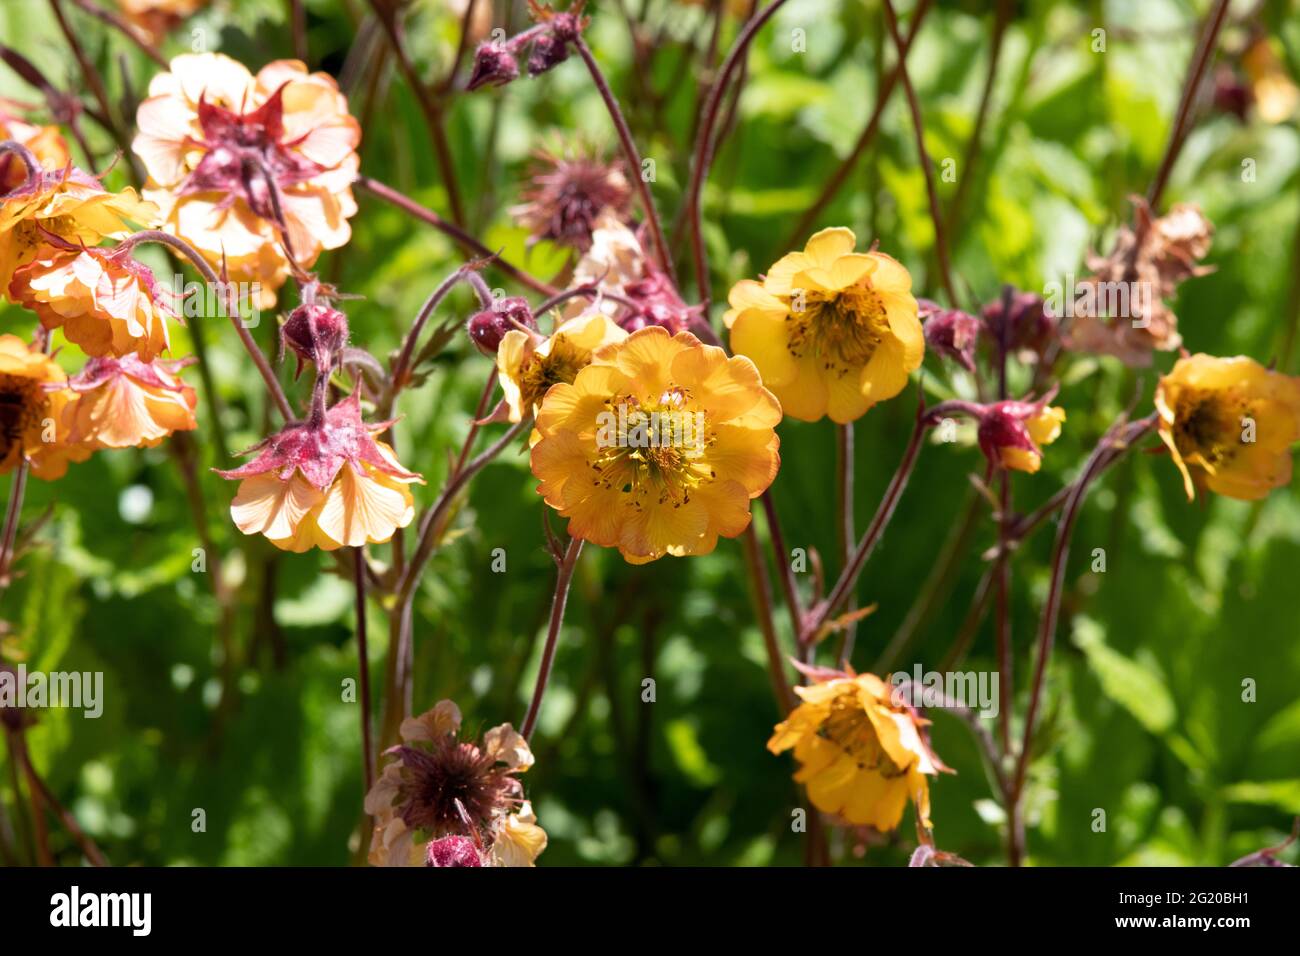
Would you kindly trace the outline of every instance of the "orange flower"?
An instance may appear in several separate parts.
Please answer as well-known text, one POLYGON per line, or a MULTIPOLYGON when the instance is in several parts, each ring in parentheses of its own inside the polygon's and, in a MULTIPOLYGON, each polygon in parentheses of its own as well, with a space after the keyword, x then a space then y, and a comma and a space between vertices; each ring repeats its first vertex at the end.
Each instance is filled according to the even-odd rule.
POLYGON ((35 476, 49 481, 62 477, 70 460, 83 461, 90 453, 89 449, 70 443, 65 421, 68 408, 77 398, 66 386, 66 376, 60 367, 44 352, 29 345, 14 335, 0 335, 0 475, 13 470, 22 459, 28 461, 35 476))
POLYGON ((751 358, 789 416, 812 422, 826 415, 841 425, 856 420, 875 404, 899 394, 923 360, 925 342, 908 271, 890 256, 877 252, 855 253, 856 235, 847 228, 829 228, 812 235, 803 251, 788 254, 772 266, 761 283, 744 279, 731 289, 725 320, 734 352, 751 358))
POLYGON ((1179 359, 1169 374, 1160 379, 1155 396, 1159 433, 1183 477, 1189 501, 1194 497, 1196 486, 1235 499, 1252 500, 1263 498, 1273 489, 1289 484, 1292 474, 1291 446, 1300 440, 1300 378, 1268 370, 1249 357, 1219 358, 1202 353, 1179 359))
POLYGON ((883 832, 897 828, 909 799, 914 803, 920 824, 931 827, 928 777, 948 769, 931 750, 923 732, 926 723, 884 681, 872 674, 820 672, 811 685, 794 688, 802 701, 776 729, 767 746, 774 755, 793 748, 800 767, 794 780, 807 785, 810 801, 823 812, 835 814, 851 825, 870 825, 883 832))
POLYGON ((149 268, 132 257, 129 251, 115 252, 109 249, 50 246, 39 252, 36 258, 16 271, 8 289, 11 300, 36 312, 46 329, 63 327, 66 338, 91 356, 138 354, 146 364, 169 348, 167 317, 178 317, 163 299, 155 277, 149 268))
MULTIPOLYGON (((70 163, 70 152, 57 126, 38 126, 24 122, 10 111, 11 104, 0 98, 0 141, 13 140, 26 147, 46 170, 59 170, 70 163)), ((21 186, 27 178, 27 172, 22 162, 16 155, 9 153, 0 153, 0 195, 21 186)))
POLYGON ((67 385, 80 398, 65 411, 70 442, 90 448, 154 447, 174 431, 194 430, 197 426, 195 412, 197 401, 195 391, 178 379, 179 370, 193 360, 147 362, 129 355, 121 358, 93 358, 67 385))
POLYGON ((736 537, 750 524, 750 502, 771 484, 779 467, 779 440, 774 430, 782 415, 775 397, 763 387, 754 364, 744 357, 728 357, 722 349, 703 345, 691 333, 670 334, 653 325, 601 350, 570 384, 556 384, 547 391, 536 420, 539 439, 532 449, 531 464, 546 502, 569 520, 569 534, 602 546, 618 548, 628 562, 643 563, 668 555, 710 554, 720 537, 736 537))
POLYGON ((300 266, 310 268, 322 250, 339 248, 351 238, 348 220, 357 210, 350 188, 358 169, 359 123, 348 114, 346 98, 326 73, 310 73, 298 60, 268 63, 255 77, 240 63, 222 54, 184 54, 171 60, 171 71, 155 77, 137 115, 139 131, 131 146, 149 173, 144 195, 160 205, 166 229, 189 242, 217 267, 225 258, 232 280, 260 282, 257 305, 269 308, 289 269, 278 236, 282 225, 293 255, 300 266))
POLYGON ((103 189, 98 180, 72 166, 58 171, 41 170, 30 176, 22 186, 0 197, 0 289, 8 289, 15 269, 35 259, 49 245, 51 236, 69 245, 94 246, 106 238, 121 239, 133 233, 132 222, 151 228, 156 221, 157 209, 154 204, 141 200, 130 187, 119 193, 111 193, 103 189))
POLYGON ((244 534, 262 534, 280 549, 302 552, 317 547, 326 550, 389 541, 396 529, 408 525, 414 517, 414 502, 407 485, 424 479, 402 468, 389 445, 375 440, 372 435, 386 430, 392 422, 369 425, 361 420, 359 400, 354 393, 327 411, 322 422, 294 422, 260 445, 257 459, 238 469, 217 472, 230 479, 242 479, 231 507, 232 519, 244 534))

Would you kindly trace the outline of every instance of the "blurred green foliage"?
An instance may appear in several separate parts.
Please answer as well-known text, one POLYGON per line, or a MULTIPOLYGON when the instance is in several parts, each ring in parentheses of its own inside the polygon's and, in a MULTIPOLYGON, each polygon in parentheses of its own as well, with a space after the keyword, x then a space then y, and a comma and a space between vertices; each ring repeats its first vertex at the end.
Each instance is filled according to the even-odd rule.
MULTIPOLYGON (((212 443, 212 404, 202 395, 199 433, 205 520, 238 599, 234 638, 245 665, 221 708, 218 609, 207 577, 189 569, 198 539, 174 456, 162 449, 97 455, 55 484, 31 483, 24 516, 54 515, 0 610, 13 628, 4 646, 37 668, 105 671, 106 705, 100 720, 51 709, 27 735, 36 766, 115 864, 345 864, 360 817, 361 763, 356 705, 341 701, 341 682, 357 674, 351 589, 327 555, 288 555, 238 533, 226 518, 233 487, 206 469, 226 466, 212 443), (121 508, 122 492, 143 486, 152 497, 146 514, 121 508), (205 809, 207 832, 191 831, 193 809, 205 809)), ((1130 455, 1095 488, 1077 529, 1027 806, 1031 863, 1218 865, 1281 839, 1300 807, 1300 627, 1294 579, 1300 560, 1300 497, 1291 486, 1257 506, 1215 498, 1189 505, 1167 458, 1130 455), (1107 549, 1105 574, 1088 569, 1096 547, 1107 549), (1093 832, 1094 808, 1107 811, 1107 831, 1093 832), (1244 679, 1256 682, 1257 700, 1242 702, 1244 679)), ((724 540, 712 556, 633 567, 593 547, 582 557, 526 784, 551 843, 540 864, 799 864, 805 850, 789 821, 800 800, 789 759, 764 750, 776 713, 739 545, 724 540), (643 678, 656 680, 656 703, 641 703, 643 678)), ((1034 291, 1081 268, 1088 248, 1103 248, 1151 180, 1167 139, 1204 1, 1075 3, 1019 2, 1002 51, 982 152, 951 240, 960 287, 988 302, 1006 282, 1034 291), (1109 30, 1104 55, 1089 47, 1096 26, 1109 30)), ((718 156, 704 199, 716 297, 786 252, 785 235, 850 148, 870 113, 881 68, 881 12, 875 1, 791 0, 754 44, 735 128, 718 156), (807 52, 791 52, 792 30, 806 31, 807 52)), ((472 729, 521 719, 536 671, 554 575, 526 456, 509 453, 474 480, 449 540, 425 572, 416 604, 416 709, 454 697, 472 729), (507 572, 491 573, 492 549, 506 549, 507 572)), ((1273 359, 1296 316, 1294 252, 1300 208, 1300 130, 1210 114, 1191 133, 1165 199, 1198 202, 1216 226, 1211 275, 1188 281, 1174 306, 1189 350, 1273 359), (1242 159, 1255 159, 1257 179, 1243 182, 1242 159)), ((555 250, 526 248, 505 209, 519 198, 532 148, 579 137, 614 146, 607 115, 577 57, 544 77, 451 100, 447 127, 475 235, 540 275, 554 272, 555 250)), ((669 224, 679 212, 701 72, 684 45, 707 39, 707 8, 651 0, 652 64, 638 70, 620 3, 596 3, 588 39, 622 101, 643 154, 657 161, 656 197, 669 224)), ((446 238, 365 195, 349 247, 322 257, 320 274, 363 298, 347 304, 355 340, 382 358, 394 347, 429 290, 463 260, 446 238)), ((899 627, 973 494, 966 476, 983 468, 977 449, 930 444, 857 594, 880 609, 860 625, 854 664, 868 670, 899 627)), ((908 112, 899 90, 886 110, 879 137, 819 223, 848 225, 909 265, 920 293, 938 297, 931 225, 908 112)), ((990 53, 991 5, 943 1, 929 15, 909 59, 935 161, 966 155, 990 53)), ((432 501, 490 366, 459 337, 401 402, 397 452, 430 480, 418 498, 432 501)), ((1016 504, 1026 512, 1058 488, 1136 391, 1143 415, 1168 354, 1137 375, 1109 361, 1077 360, 1059 398, 1070 419, 1039 474, 1016 478, 1016 504)), ((439 210, 446 207, 419 107, 398 77, 385 74, 365 112, 365 71, 348 93, 364 126, 363 170, 439 210)), ((790 547, 814 548, 836 574, 834 427, 789 421, 781 426, 783 467, 773 491, 790 547)), ((932 786, 937 844, 982 865, 1003 860, 1002 818, 966 728, 937 713, 932 741, 956 772, 932 786)), ((254 67, 292 52, 284 5, 218 0, 165 42, 170 55, 198 38, 254 67)), ((258 378, 228 327, 209 322, 178 335, 178 355, 204 335, 231 449, 253 445, 271 421, 258 378)), ((857 423, 857 527, 865 526, 903 449, 916 399, 914 388, 857 423)), ((983 504, 961 568, 897 666, 938 667, 964 618, 994 531, 983 504)), ((1023 714, 1052 527, 1029 540, 1013 565, 1016 717, 1023 714)), ((57 83, 81 90, 76 66, 44 5, 4 0, 0 29, 57 83)), ((73 9, 81 39, 115 96, 140 96, 155 67, 121 38, 73 9)), ((417 0, 406 30, 413 55, 429 77, 443 76, 455 49, 459 22, 438 0, 417 0)), ((307 0, 313 66, 339 72, 366 4, 307 0)), ((1265 17, 1294 73, 1300 24, 1291 4, 1266 4, 1265 17)), ((907 821, 896 836, 866 849, 867 863, 900 864, 915 843, 907 821)), ((984 622, 965 667, 995 670, 991 624, 984 622)), ((387 622, 370 608, 372 672, 382 674, 387 622)), ((0 329, 28 334, 31 315, 3 306, 0 329)), ((0 95, 31 102, 37 95, 6 70, 0 95)), ((76 860, 76 846, 56 827, 51 838, 62 862, 76 860)), ((458 292, 438 317, 467 316, 471 302, 458 292)), ((87 123, 102 168, 115 147, 87 123)), ((17 808, 7 768, 0 795, 12 818, 17 808)), ((1223 44, 1240 48, 1247 26, 1231 23, 1223 44)), ((266 320, 255 334, 271 349, 275 326, 266 320)), ((930 358, 928 382, 949 374, 930 358)), ((107 182, 126 184, 121 161, 107 182)))

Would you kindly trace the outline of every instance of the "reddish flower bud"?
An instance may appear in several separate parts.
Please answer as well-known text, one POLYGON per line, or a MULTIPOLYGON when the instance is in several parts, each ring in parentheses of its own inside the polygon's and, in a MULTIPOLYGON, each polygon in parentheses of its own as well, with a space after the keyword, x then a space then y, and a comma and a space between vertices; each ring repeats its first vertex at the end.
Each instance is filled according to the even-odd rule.
POLYGON ((1064 409, 1047 405, 1047 401, 1029 402, 1007 400, 986 406, 979 417, 978 439, 981 449, 989 461, 1002 467, 1034 473, 1040 469, 1042 453, 1040 446, 1051 443, 1059 436, 1061 425, 1065 418, 1064 409))
POLYGON ((502 86, 517 78, 519 74, 519 67, 513 55, 504 43, 488 41, 483 43, 477 48, 472 72, 465 89, 471 91, 485 85, 502 86))
POLYGON ((647 260, 645 277, 623 285, 623 296, 639 306, 636 311, 626 310, 616 319, 622 327, 630 333, 651 325, 663 326, 672 334, 687 329, 695 317, 703 312, 701 306, 687 306, 674 287, 670 279, 647 260))
POLYGON ((983 308, 982 313, 987 332, 995 342, 1004 341, 1009 351, 1027 350, 1041 354, 1056 333, 1057 323, 1042 297, 1034 293, 1018 291, 1011 296, 1010 306, 1005 315, 1001 297, 983 308))
POLYGON ((494 356, 506 332, 519 327, 535 330, 537 325, 527 301, 519 297, 508 297, 497 300, 490 309, 479 312, 472 316, 467 324, 467 332, 471 340, 484 355, 494 356))
POLYGON ((536 76, 546 72, 561 64, 569 57, 568 43, 554 32, 544 32, 533 42, 527 66, 528 71, 530 76, 536 76))
POLYGON ((969 371, 974 371, 974 352, 981 326, 979 320, 966 312, 954 309, 944 309, 931 301, 922 299, 918 301, 920 314, 924 321, 924 332, 926 343, 930 348, 956 362, 969 371))
POLYGON ((483 867, 482 860, 474 841, 468 837, 452 835, 429 842, 427 846, 426 867, 483 867))
POLYGON ((349 337, 349 326, 346 316, 323 300, 312 298, 292 311, 280 329, 281 353, 286 345, 295 353, 296 361, 295 378, 301 373, 304 362, 312 362, 323 374, 329 374, 338 355, 346 345, 349 337))

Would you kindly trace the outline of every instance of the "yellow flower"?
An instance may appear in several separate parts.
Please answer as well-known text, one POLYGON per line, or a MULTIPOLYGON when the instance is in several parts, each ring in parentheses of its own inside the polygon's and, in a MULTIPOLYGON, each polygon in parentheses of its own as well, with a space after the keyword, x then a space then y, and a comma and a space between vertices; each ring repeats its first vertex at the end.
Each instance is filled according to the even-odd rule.
POLYGON ((322 250, 340 248, 351 238, 348 220, 357 210, 350 187, 360 164, 355 151, 362 133, 335 81, 325 73, 309 73, 301 61, 272 61, 254 76, 242 64, 221 53, 183 54, 172 59, 169 72, 155 76, 137 115, 139 131, 131 146, 150 175, 143 194, 160 206, 166 229, 189 242, 217 267, 226 262, 232 280, 259 282, 257 305, 269 308, 288 272, 288 262, 280 245, 277 221, 282 216, 294 258, 304 269, 312 266, 322 250))
POLYGON ((499 379, 512 422, 522 421, 525 415, 533 415, 550 387, 558 383, 572 383, 581 369, 591 362, 593 353, 603 346, 627 339, 627 333, 605 314, 595 312, 577 316, 561 323, 547 339, 513 328, 502 337, 497 353, 499 379))
POLYGON ((1054 442, 1059 436, 1066 417, 1064 409, 1041 402, 1029 402, 1009 400, 995 403, 984 408, 979 415, 978 439, 981 449, 990 461, 1004 468, 1036 473, 1041 467, 1041 446, 1054 442))
POLYGON ((70 442, 93 449, 135 447, 154 447, 173 432, 196 429, 196 392, 177 377, 185 362, 143 361, 134 355, 121 358, 94 358, 68 385, 80 397, 66 411, 70 442))
POLYGON ((1300 99, 1300 93, 1274 50, 1271 40, 1265 36, 1261 36, 1244 52, 1241 59, 1242 65, 1250 80, 1252 93, 1259 117, 1266 123, 1275 124, 1287 121, 1295 112, 1300 99))
POLYGON ((791 253, 774 264, 761 283, 745 279, 732 288, 729 298, 731 307, 724 316, 734 352, 751 357, 787 415, 811 422, 828 414, 837 423, 853 422, 875 404, 898 394, 906 385, 909 374, 920 366, 924 353, 924 337, 908 271, 894 259, 880 252, 855 253, 856 235, 846 228, 831 228, 811 236, 803 252, 791 253))
POLYGON ((648 327, 600 351, 570 384, 554 385, 547 393, 536 419, 540 440, 533 446, 531 464, 546 502, 569 520, 569 534, 602 546, 618 548, 628 562, 644 563, 666 555, 710 554, 720 537, 736 537, 750 522, 750 501, 769 487, 779 468, 779 440, 774 430, 782 414, 775 397, 763 387, 753 362, 741 356, 729 358, 722 349, 704 345, 686 331, 672 336, 660 327, 648 327))
POLYGON ((134 232, 131 221, 147 227, 155 225, 158 209, 152 203, 141 200, 130 187, 117 194, 105 191, 96 179, 72 167, 56 171, 41 171, 23 185, 0 197, 0 289, 7 289, 16 269, 32 260, 48 246, 48 233, 71 245, 94 246, 106 238, 122 239, 134 232))
POLYGON ((30 262, 17 270, 9 286, 11 300, 35 312, 47 329, 63 327, 65 337, 91 356, 124 356, 136 353, 146 364, 169 348, 167 318, 177 316, 163 299, 153 272, 129 255, 105 249, 47 246, 30 262))
POLYGON ((377 866, 492 866, 531 867, 548 840, 528 802, 522 799, 522 787, 516 776, 531 768, 534 758, 525 739, 508 723, 487 730, 480 742, 461 739, 461 712, 451 700, 443 700, 427 713, 405 720, 399 729, 403 743, 385 752, 392 757, 366 796, 364 809, 376 819, 368 861, 377 866))
POLYGON ((844 675, 794 689, 803 700, 782 723, 778 724, 767 746, 774 755, 792 748, 801 766, 794 780, 806 785, 811 802, 823 812, 835 814, 851 825, 870 825, 883 832, 897 828, 909 799, 915 804, 919 821, 928 829, 931 825, 927 776, 947 769, 932 752, 921 731, 926 724, 904 703, 894 701, 890 687, 873 674, 844 675))
POLYGON ((407 485, 424 479, 402 467, 390 446, 373 438, 392 423, 368 424, 362 422, 358 397, 354 393, 328 410, 322 423, 294 422, 262 444, 257 459, 237 469, 219 472, 223 477, 242 480, 231 505, 232 519, 244 534, 262 534, 280 549, 302 552, 315 547, 326 551, 388 541, 397 529, 407 526, 414 517, 414 500, 407 485))
POLYGON ((1289 484, 1292 473, 1291 445, 1300 440, 1300 379, 1269 370, 1247 357, 1218 358, 1203 353, 1180 359, 1156 387, 1155 403, 1159 416, 1159 433, 1184 478, 1185 489, 1190 500, 1199 486, 1228 497, 1253 501, 1266 496, 1271 489, 1289 484))
POLYGON ((66 387, 66 376, 60 367, 42 351, 32 347, 13 334, 0 335, 0 474, 9 473, 22 459, 30 463, 32 474, 42 479, 51 480, 64 476, 69 461, 83 461, 89 456, 90 450, 70 442, 66 423, 67 411, 76 400, 75 394, 66 387))

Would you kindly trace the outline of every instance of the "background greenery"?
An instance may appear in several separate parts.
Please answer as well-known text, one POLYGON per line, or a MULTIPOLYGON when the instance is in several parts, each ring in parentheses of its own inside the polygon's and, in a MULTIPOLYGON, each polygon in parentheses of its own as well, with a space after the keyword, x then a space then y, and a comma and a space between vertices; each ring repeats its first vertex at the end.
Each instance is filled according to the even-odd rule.
MULTIPOLYGON (((97 455, 55 484, 31 482, 25 516, 54 515, 0 610, 11 626, 4 648, 34 668, 105 671, 103 718, 46 710, 28 736, 36 765, 115 864, 346 864, 363 794, 356 705, 341 701, 340 683, 357 672, 351 592, 328 556, 282 554, 228 523, 232 485, 205 471, 220 466, 205 395, 197 434, 208 526, 238 597, 239 695, 220 716, 218 613, 208 579, 189 570, 198 535, 169 449, 97 455), (191 832, 191 810, 206 809, 207 832, 191 832)), ((1030 861, 1037 864, 1221 864, 1281 838, 1300 809, 1300 626, 1295 583, 1300 560, 1300 498, 1292 486, 1257 506, 1217 498, 1189 505, 1168 459, 1131 455, 1093 491, 1076 534, 1062 625, 1049 676, 1045 731, 1028 792, 1030 861), (1089 572, 1092 548, 1107 549, 1107 572, 1089 572), (1241 702, 1242 679, 1257 681, 1257 702, 1241 702), (1092 831, 1093 808, 1107 810, 1107 832, 1092 831)), ((713 556, 633 567, 594 547, 583 554, 526 785, 551 842, 540 864, 799 864, 805 837, 791 832, 792 761, 764 750, 776 713, 738 543, 723 541, 713 556), (656 679, 657 702, 641 703, 642 678, 656 679)), ((988 302, 1006 281, 1034 291, 1081 268, 1085 251, 1105 245, 1159 165, 1205 2, 1018 3, 1003 51, 981 156, 952 245, 959 285, 988 302), (1107 52, 1090 51, 1090 30, 1108 28, 1107 52)), ((792 0, 754 44, 737 126, 717 159, 705 200, 717 295, 785 253, 784 237, 855 140, 874 102, 883 26, 876 2, 792 0), (791 52, 793 29, 806 30, 807 52, 791 52)), ((473 481, 449 542, 431 562, 416 600, 417 708, 454 697, 472 729, 523 718, 554 578, 527 458, 510 453, 473 481), (507 549, 507 572, 489 571, 496 547, 507 549)), ((1190 350, 1273 359, 1296 312, 1299 131, 1208 114, 1196 125, 1165 198, 1198 202, 1216 225, 1211 275, 1188 282, 1174 306, 1190 350), (1257 181, 1242 182, 1241 159, 1256 159, 1257 181)), ((613 146, 608 119, 577 57, 544 77, 451 100, 448 130, 476 235, 541 276, 555 272, 555 250, 526 250, 506 211, 525 183, 530 149, 584 138, 613 146)), ((701 73, 683 43, 708 36, 704 8, 649 0, 649 21, 664 31, 649 73, 636 70, 620 3, 596 3, 589 39, 658 172, 655 194, 670 224, 678 212, 701 73)), ((927 447, 890 531, 860 582, 859 599, 880 606, 861 626, 854 663, 867 670, 897 630, 968 501, 980 454, 965 441, 927 447)), ((347 305, 356 342, 385 357, 432 287, 463 260, 445 237, 364 195, 350 246, 321 258, 321 274, 363 297, 347 305)), ((847 224, 910 266, 920 292, 939 297, 923 179, 901 88, 888 106, 879 138, 819 224, 847 224)), ((909 59, 934 159, 964 157, 987 67, 992 5, 942 1, 929 15, 909 59)), ((417 496, 432 501, 490 364, 458 336, 401 403, 398 454, 431 481, 417 496)), ((1075 362, 1060 397, 1070 420, 1039 475, 1016 479, 1017 501, 1025 511, 1057 490, 1137 388, 1147 409, 1156 374, 1088 360, 1075 362)), ((364 114, 365 69, 348 94, 363 123, 362 170, 445 211, 419 107, 399 78, 385 75, 370 113, 364 114)), ((1000 814, 965 727, 940 713, 933 728, 935 749, 959 772, 932 786, 937 843, 979 864, 1003 860, 1000 814)), ((774 491, 790 547, 816 548, 835 574, 833 426, 784 422, 783 466, 774 491)), ((186 51, 194 34, 253 68, 292 52, 282 4, 217 1, 166 42, 167 54, 186 51)), ((205 324, 205 335, 231 449, 256 443, 269 423, 261 385, 227 325, 205 324)), ((901 453, 916 403, 915 388, 857 423, 857 523, 865 525, 901 453)), ((938 667, 964 617, 994 531, 982 506, 960 572, 898 665, 938 667)), ((46 5, 2 0, 0 31, 60 85, 83 88, 46 5)), ((1022 710, 1052 531, 1032 538, 1013 568, 1018 713, 1022 710)), ((366 4, 308 0, 312 65, 338 74, 366 4)), ((119 37, 72 9, 77 31, 117 97, 125 94, 120 60, 138 96, 156 68, 119 37)), ((407 42, 431 78, 444 75, 458 36, 458 20, 437 0, 416 0, 407 42)), ((1280 2, 1263 12, 1293 65, 1300 50, 1300 16, 1280 2)), ((908 821, 895 837, 866 848, 867 863, 900 864, 915 843, 908 821)), ((966 667, 994 670, 991 627, 984 623, 966 667)), ((381 675, 386 621, 371 608, 372 668, 381 675)), ((29 334, 31 315, 0 306, 0 330, 29 334)), ((33 102, 37 94, 2 70, 0 95, 33 102)), ((79 854, 57 827, 51 838, 63 863, 79 854)), ((87 123, 102 167, 114 146, 87 123)), ((469 298, 456 296, 440 316, 468 315, 469 298)), ((1245 31, 1231 25, 1223 44, 1240 47, 1245 31)), ((0 799, 15 811, 7 766, 0 799)), ((931 357, 929 382, 948 375, 931 357)))

